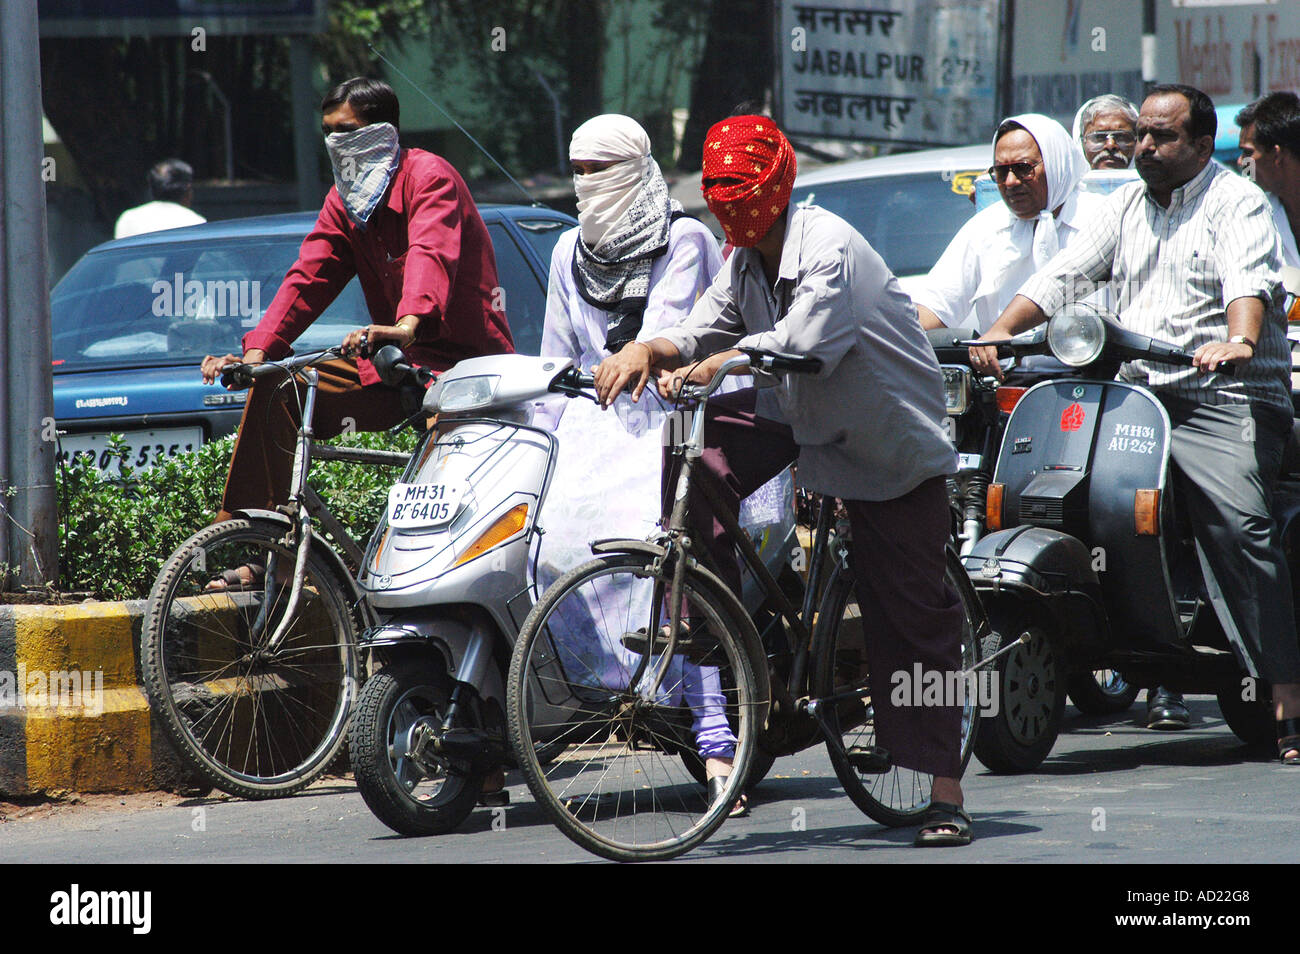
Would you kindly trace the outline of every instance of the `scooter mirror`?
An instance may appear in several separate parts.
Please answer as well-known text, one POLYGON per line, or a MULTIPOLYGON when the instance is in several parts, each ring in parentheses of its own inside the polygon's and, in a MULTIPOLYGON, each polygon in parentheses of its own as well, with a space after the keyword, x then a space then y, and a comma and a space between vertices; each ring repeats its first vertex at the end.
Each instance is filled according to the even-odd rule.
POLYGON ((402 351, 394 345, 384 345, 374 354, 371 360, 383 383, 391 387, 396 387, 403 383, 406 374, 397 368, 397 365, 405 363, 405 357, 402 351))

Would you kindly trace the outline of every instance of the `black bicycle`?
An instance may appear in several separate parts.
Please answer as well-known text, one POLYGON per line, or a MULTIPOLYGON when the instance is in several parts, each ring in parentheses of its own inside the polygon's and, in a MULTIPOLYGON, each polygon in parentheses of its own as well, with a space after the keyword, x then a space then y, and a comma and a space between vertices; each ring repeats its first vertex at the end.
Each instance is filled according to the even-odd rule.
MULTIPOLYGON (((704 407, 729 373, 747 366, 766 372, 816 372, 819 361, 750 349, 724 363, 708 385, 684 385, 681 397, 696 402, 685 437, 674 444, 681 463, 669 526, 650 540, 607 540, 592 544, 597 558, 564 575, 545 592, 524 623, 513 653, 507 690, 509 731, 517 759, 536 801, 567 837, 600 856, 622 861, 661 860, 677 856, 705 840, 721 825, 752 779, 762 777, 774 758, 824 742, 846 794, 869 816, 888 827, 920 823, 929 805, 932 777, 893 765, 877 745, 862 621, 848 559, 848 521, 834 498, 814 498, 808 579, 801 595, 783 587, 764 567, 751 540, 720 500, 712 475, 695 466, 703 447, 704 407), (696 557, 686 520, 691 484, 696 483, 766 595, 768 612, 758 627, 727 586, 696 557), (702 787, 695 733, 719 730, 724 719, 736 741, 732 772, 722 793, 711 801, 702 787), (558 739, 570 745, 563 756, 546 765, 541 756, 558 739)), ((980 602, 953 550, 948 549, 946 577, 963 604, 962 664, 968 674, 982 665, 982 642, 990 632, 980 602)), ((969 692, 963 707, 961 751, 964 769, 978 722, 977 693, 969 692)))

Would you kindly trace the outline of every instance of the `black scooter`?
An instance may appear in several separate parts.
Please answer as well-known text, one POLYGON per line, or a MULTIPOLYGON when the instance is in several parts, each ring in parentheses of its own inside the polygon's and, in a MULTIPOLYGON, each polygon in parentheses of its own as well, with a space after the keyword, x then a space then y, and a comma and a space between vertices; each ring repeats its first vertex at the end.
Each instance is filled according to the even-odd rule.
MULTIPOLYGON (((1170 468, 1171 425, 1166 410, 1148 388, 1113 380, 1122 361, 1140 358, 1188 367, 1193 357, 1170 344, 1129 332, 1088 306, 1071 305, 1038 328, 1009 340, 998 351, 1018 355, 1051 353, 1078 374, 1041 383, 1025 391, 1008 419, 986 503, 989 531, 962 559, 995 630, 983 654, 997 654, 997 713, 985 715, 976 737, 975 754, 993 772, 1031 771, 1049 754, 1061 726, 1068 681, 1099 669, 1117 669, 1132 685, 1163 685, 1184 692, 1216 694, 1227 724, 1245 743, 1271 742, 1275 731, 1267 686, 1246 678, 1207 599, 1189 525, 1179 505, 1170 468)), ((1289 452, 1274 497, 1274 515, 1288 553, 1300 538, 1300 466, 1289 452)))

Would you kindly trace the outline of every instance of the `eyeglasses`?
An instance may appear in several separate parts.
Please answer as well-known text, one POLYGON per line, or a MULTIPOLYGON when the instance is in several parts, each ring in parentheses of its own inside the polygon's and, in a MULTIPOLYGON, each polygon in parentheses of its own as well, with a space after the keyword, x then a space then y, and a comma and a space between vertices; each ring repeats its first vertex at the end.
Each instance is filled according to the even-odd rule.
POLYGON ((1020 162, 994 165, 989 167, 988 174, 999 182, 1004 181, 1009 173, 1014 173, 1019 180, 1029 179, 1035 168, 1041 164, 1041 160, 1033 162, 1020 162))
POLYGON ((1136 137, 1133 133, 1122 131, 1098 131, 1085 134, 1082 138, 1085 143, 1096 148, 1101 148, 1105 146, 1108 140, 1113 140, 1117 146, 1124 147, 1135 145, 1136 137))

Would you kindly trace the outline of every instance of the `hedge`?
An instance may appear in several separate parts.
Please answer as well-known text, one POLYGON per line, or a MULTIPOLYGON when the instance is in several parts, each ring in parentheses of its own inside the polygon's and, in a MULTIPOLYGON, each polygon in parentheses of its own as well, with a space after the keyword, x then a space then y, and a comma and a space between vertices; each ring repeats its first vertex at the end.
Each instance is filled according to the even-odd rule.
MULTIPOLYGON (((56 477, 59 509, 60 575, 59 590, 108 600, 145 599, 164 561, 184 540, 211 522, 219 506, 234 438, 209 443, 193 454, 178 457, 144 472, 125 465, 125 443, 119 438, 109 444, 122 460, 120 476, 108 476, 96 469, 88 459, 78 457, 58 467, 56 477)), ((338 462, 314 463, 309 481, 354 537, 364 542, 380 517, 389 486, 398 476, 398 468, 365 466, 338 462)), ((409 428, 396 437, 381 433, 351 435, 336 442, 372 448, 412 450, 417 437, 409 428)))

